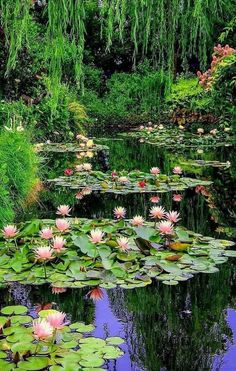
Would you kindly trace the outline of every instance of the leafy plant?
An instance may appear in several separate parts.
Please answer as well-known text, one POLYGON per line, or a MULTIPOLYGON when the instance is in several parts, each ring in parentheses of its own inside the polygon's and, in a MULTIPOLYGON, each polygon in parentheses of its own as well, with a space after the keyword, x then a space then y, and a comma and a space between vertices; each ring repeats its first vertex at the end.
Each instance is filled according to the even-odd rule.
MULTIPOLYGON (((37 177, 37 171, 38 161, 32 145, 30 144, 28 135, 23 131, 20 132, 15 129, 9 128, 11 130, 3 130, 0 134, 0 157, 1 179, 4 181, 0 184, 2 189, 1 196, 1 204, 0 206, 2 214, 1 223, 5 220, 9 220, 13 215, 12 208, 19 211, 24 207, 27 197, 33 192, 39 181, 37 177)), ((21 126, 17 127, 21 129, 21 126)))

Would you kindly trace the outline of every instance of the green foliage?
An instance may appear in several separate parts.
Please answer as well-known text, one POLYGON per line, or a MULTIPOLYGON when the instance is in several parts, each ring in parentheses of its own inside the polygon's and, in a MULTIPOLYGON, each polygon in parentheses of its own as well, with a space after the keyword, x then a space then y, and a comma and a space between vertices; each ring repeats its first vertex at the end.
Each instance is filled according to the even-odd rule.
MULTIPOLYGON (((100 122, 108 122, 117 123, 125 120, 129 122, 141 117, 151 117, 151 115, 158 115, 159 113, 160 105, 163 101, 168 91, 170 82, 168 76, 161 70, 156 71, 150 68, 150 66, 144 63, 145 64, 140 65, 137 71, 129 74, 125 73, 114 73, 111 78, 107 81, 106 92, 101 96, 94 90, 89 90, 86 85, 84 96, 80 98, 87 108, 89 114, 92 118, 96 118, 100 122)), ((96 85, 100 90, 100 85, 98 82, 98 75, 90 73, 92 76, 96 76, 96 85)))
POLYGON ((12 219, 13 215, 13 209, 18 210, 23 208, 27 197, 32 193, 38 181, 37 176, 37 159, 32 146, 26 133, 24 132, 18 132, 15 130, 3 130, 0 135, 0 158, 1 180, 0 198, 1 223, 12 219))
POLYGON ((19 121, 24 122, 24 126, 33 134, 33 138, 37 140, 46 140, 50 138, 59 142, 67 140, 76 133, 85 133, 85 125, 88 121, 88 119, 84 106, 80 104, 75 94, 65 85, 60 85, 60 89, 58 97, 58 105, 54 108, 54 100, 47 96, 43 98, 38 104, 25 104, 22 99, 18 101, 0 101, 0 121, 9 124, 16 118, 19 121))
POLYGON ((179 102, 184 101, 187 99, 191 99, 203 91, 199 85, 198 80, 197 78, 192 76, 188 77, 183 77, 181 76, 177 81, 177 82, 172 84, 170 93, 167 97, 167 102, 169 101, 178 103, 179 102))
POLYGON ((1 226, 5 223, 10 222, 13 218, 14 217, 13 206, 8 189, 9 189, 9 178, 7 177, 6 164, 1 164, 0 167, 1 182, 0 185, 0 226, 1 226))
POLYGON ((219 64, 213 76, 213 83, 211 93, 213 102, 215 106, 216 111, 220 114, 227 118, 230 122, 232 118, 232 110, 236 105, 235 97, 236 95, 236 54, 233 54, 224 58, 219 64))
POLYGON ((140 1, 114 0, 104 0, 100 3, 94 0, 85 1, 63 0, 50 0, 46 2, 43 11, 39 11, 32 0, 1 0, 0 5, 1 21, 6 39, 6 48, 8 48, 8 59, 6 69, 7 76, 16 66, 17 60, 22 50, 26 50, 33 57, 33 65, 40 69, 49 76, 48 88, 54 101, 53 110, 59 101, 59 87, 64 75, 68 75, 70 81, 76 83, 78 87, 83 90, 83 61, 85 44, 88 40, 93 50, 93 58, 103 54, 106 58, 115 41, 118 47, 122 45, 131 45, 124 53, 129 60, 133 59, 133 64, 136 65, 147 56, 150 60, 153 66, 166 70, 170 76, 175 66, 177 57, 185 69, 187 69, 188 59, 194 55, 199 57, 202 68, 206 65, 208 52, 212 48, 218 25, 223 25, 229 20, 228 15, 235 16, 235 8, 233 2, 221 0, 195 1, 185 0, 181 2, 174 0, 161 0, 156 2, 147 0, 140 1), (102 48, 94 47, 100 41, 102 48), (35 45, 39 45, 39 53, 36 52, 35 45), (101 41, 103 37, 106 41, 106 45, 101 41), (44 70, 40 67, 40 63, 44 65, 44 70), (94 27, 91 32, 91 23, 94 27))

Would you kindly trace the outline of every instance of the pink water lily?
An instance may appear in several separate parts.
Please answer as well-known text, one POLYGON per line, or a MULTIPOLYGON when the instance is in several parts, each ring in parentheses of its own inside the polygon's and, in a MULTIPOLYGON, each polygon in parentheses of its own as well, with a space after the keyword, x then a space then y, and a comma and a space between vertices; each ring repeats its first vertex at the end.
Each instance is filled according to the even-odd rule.
POLYGON ((55 221, 56 226, 59 231, 63 232, 69 229, 70 228, 70 224, 67 220, 63 219, 56 219, 56 223, 55 221))
POLYGON ((126 209, 123 207, 115 207, 113 211, 114 213, 115 218, 117 219, 121 219, 125 217, 126 213, 126 209))
POLYGON ((160 233, 160 234, 165 235, 172 235, 173 233, 173 224, 169 221, 161 221, 158 225, 158 227, 157 227, 160 233))
POLYGON ((96 287, 92 289, 88 292, 88 296, 94 301, 97 301, 103 299, 104 295, 104 294, 103 290, 100 287, 96 287))
POLYGON ((181 215, 177 212, 175 211, 171 211, 167 213, 166 214, 165 218, 169 221, 173 223, 177 223, 181 218, 178 217, 181 215))
POLYGON ((81 200, 85 197, 84 196, 82 192, 77 192, 75 196, 76 199, 81 200))
POLYGON ((55 252, 60 252, 64 250, 64 247, 66 243, 66 240, 62 237, 58 237, 58 236, 54 238, 53 241, 53 249, 57 251, 55 252))
POLYGON ((83 165, 79 164, 81 165, 76 165, 75 170, 78 172, 82 172, 84 170, 83 165))
POLYGON ((144 218, 142 216, 138 215, 137 215, 132 218, 134 219, 131 219, 130 223, 132 224, 130 225, 137 226, 142 226, 144 223, 144 218))
POLYGON ((104 234, 100 229, 96 228, 97 229, 92 229, 90 233, 90 237, 89 238, 91 242, 95 244, 103 242, 102 241, 102 237, 103 239, 104 234))
POLYGON ((53 238, 53 232, 51 228, 43 228, 40 232, 40 237, 43 239, 49 240, 49 239, 53 238))
POLYGON ((70 216, 71 207, 70 209, 69 205, 61 205, 59 206, 58 206, 56 214, 64 216, 70 216))
POLYGON ((154 203, 158 203, 160 201, 160 197, 158 196, 152 196, 150 199, 151 202, 154 203))
POLYGON ((150 169, 150 173, 153 175, 157 175, 160 174, 160 169, 157 167, 153 167, 150 169))
POLYGON ((66 316, 66 314, 62 312, 55 312, 57 313, 52 313, 47 316, 46 319, 52 328, 53 327, 55 329, 62 329, 65 325, 64 321, 66 316))
POLYGON ((58 287, 52 286, 52 293, 54 294, 58 294, 63 293, 67 291, 67 289, 62 287, 58 287))
POLYGON ((179 194, 173 194, 173 198, 172 196, 173 201, 178 202, 180 202, 182 200, 182 196, 179 194))
POLYGON ((54 259, 53 253, 53 249, 49 246, 40 246, 42 247, 37 247, 35 250, 35 254, 36 260, 41 260, 45 261, 54 259))
POLYGON ((166 213, 165 209, 161 206, 155 206, 150 209, 150 217, 153 219, 163 219, 165 217, 166 213))
POLYGON ((182 168, 179 166, 177 166, 173 168, 173 174, 177 175, 181 175, 182 173, 182 168))
POLYGON ((128 238, 125 237, 121 237, 117 239, 117 242, 118 246, 120 249, 125 251, 129 249, 129 242, 128 238))
POLYGON ((2 231, 4 238, 9 239, 14 238, 17 234, 18 232, 16 226, 12 225, 8 225, 2 228, 4 229, 2 231))
POLYGON ((34 337, 40 340, 44 340, 52 336, 53 334, 53 328, 50 324, 46 319, 38 319, 33 321, 33 333, 34 337))
POLYGON ((90 195, 92 192, 92 188, 90 187, 85 187, 84 190, 83 188, 81 192, 83 196, 90 195))

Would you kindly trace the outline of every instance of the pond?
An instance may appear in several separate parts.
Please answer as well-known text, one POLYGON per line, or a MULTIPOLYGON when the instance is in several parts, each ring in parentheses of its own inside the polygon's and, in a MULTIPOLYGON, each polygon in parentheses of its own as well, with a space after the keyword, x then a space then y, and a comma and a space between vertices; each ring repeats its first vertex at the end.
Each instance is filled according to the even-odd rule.
MULTIPOLYGON (((74 321, 83 321, 87 323, 93 323, 96 327, 92 335, 99 337, 118 336, 126 340, 120 347, 125 351, 124 355, 116 360, 106 361, 106 369, 119 371, 170 370, 235 370, 236 327, 235 262, 233 258, 229 262, 220 266, 219 272, 211 274, 200 274, 186 282, 182 282, 177 286, 166 286, 157 282, 146 287, 127 290, 120 288, 107 290, 102 289, 100 300, 93 301, 89 298, 87 289, 68 289, 57 295, 52 293, 51 288, 44 285, 36 288, 12 283, 9 292, 2 291, 2 304, 7 305, 16 303, 28 306, 33 314, 40 308, 55 308, 65 312, 74 321)), ((182 199, 179 203, 173 200, 173 193, 160 193, 161 203, 167 210, 175 209, 180 213, 181 225, 197 233, 216 238, 234 239, 236 226, 236 214, 235 210, 236 198, 235 187, 236 169, 235 150, 234 146, 220 146, 215 148, 173 149, 158 148, 134 139, 102 138, 97 142, 110 148, 109 156, 105 153, 100 153, 99 161, 93 160, 95 168, 103 170, 140 170, 148 173, 151 167, 158 166, 164 174, 170 173, 174 166, 181 166, 185 176, 213 181, 213 185, 204 190, 193 188, 181 192, 182 199)), ((75 190, 49 186, 45 184, 38 204, 30 209, 26 219, 39 218, 55 218, 55 210, 58 205, 64 204, 73 205, 73 217, 100 218, 112 218, 114 206, 126 207, 128 219, 138 214, 146 218, 152 205, 149 193, 142 192, 123 195, 97 192, 91 194, 80 200, 75 199, 75 190)), ((63 174, 64 170, 76 164, 75 153, 44 153, 42 163, 44 174, 49 174, 50 180, 63 174)))

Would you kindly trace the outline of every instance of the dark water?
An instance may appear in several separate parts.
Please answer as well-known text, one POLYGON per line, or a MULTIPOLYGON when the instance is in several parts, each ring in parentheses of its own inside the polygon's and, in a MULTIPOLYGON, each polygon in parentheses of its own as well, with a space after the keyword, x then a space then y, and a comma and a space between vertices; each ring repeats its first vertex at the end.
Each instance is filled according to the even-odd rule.
MULTIPOLYGON (((33 288, 28 287, 14 288, 8 293, 2 293, 2 302, 6 304, 14 302, 27 304, 33 313, 38 305, 51 305, 67 313, 73 321, 80 320, 96 325, 95 335, 100 337, 111 336, 122 336, 126 341, 124 345, 125 355, 119 359, 106 365, 106 369, 119 371, 140 370, 161 371, 216 370, 236 370, 236 314, 235 267, 236 261, 232 259, 229 263, 222 265, 218 273, 197 275, 192 279, 173 287, 157 284, 143 288, 131 290, 116 289, 104 291, 104 298, 94 304, 86 296, 87 290, 69 290, 64 294, 53 295, 50 289, 45 287, 33 288)), ((110 147, 110 170, 137 169, 148 171, 153 166, 159 166, 163 173, 170 173, 173 167, 180 164, 184 168, 185 175, 214 181, 214 185, 208 190, 208 196, 198 194, 192 189, 183 193, 183 200, 179 203, 174 203, 171 194, 161 194, 161 204, 168 209, 174 209, 180 212, 182 225, 202 234, 219 238, 226 236, 223 229, 232 236, 236 225, 236 192, 235 188, 236 168, 235 149, 231 147, 220 147, 206 150, 202 153, 197 153, 197 149, 185 151, 168 150, 157 148, 131 140, 120 140, 110 139, 102 142, 110 147), (231 162, 231 167, 195 167, 190 160, 200 160, 210 161, 231 162)), ((147 217, 150 204, 150 195, 142 193, 123 196, 108 194, 93 194, 80 201, 75 200, 75 191, 67 190, 54 187, 43 191, 39 204, 30 210, 27 218, 38 217, 55 217, 55 209, 60 204, 73 204, 73 216, 82 217, 112 217, 113 208, 119 205, 127 208, 128 217, 140 214, 147 217)), ((46 155, 43 163, 45 175, 49 170, 50 178, 62 175, 65 168, 73 166, 76 161, 74 155, 46 155)), ((97 167, 107 166, 101 160, 97 167)))

